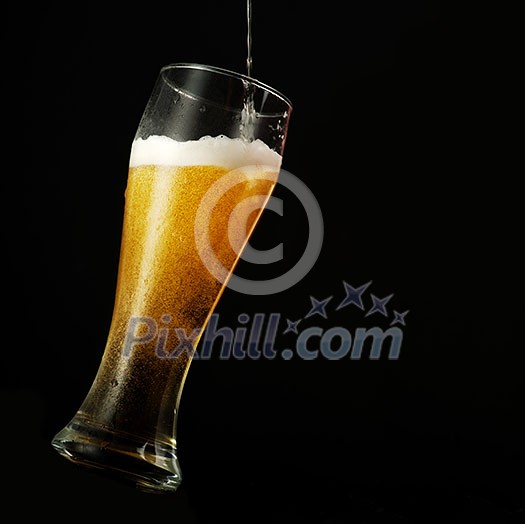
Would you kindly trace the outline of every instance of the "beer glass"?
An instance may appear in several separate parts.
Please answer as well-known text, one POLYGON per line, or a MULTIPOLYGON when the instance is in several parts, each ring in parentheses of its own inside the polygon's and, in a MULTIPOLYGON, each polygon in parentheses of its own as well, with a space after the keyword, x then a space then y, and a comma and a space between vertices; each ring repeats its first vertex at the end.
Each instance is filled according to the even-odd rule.
POLYGON ((177 457, 176 427, 179 402, 186 375, 200 337, 276 182, 280 166, 291 108, 289 101, 277 91, 252 78, 218 68, 196 64, 173 64, 162 68, 132 144, 125 199, 124 220, 114 309, 106 346, 99 369, 89 392, 75 416, 53 439, 52 445, 60 454, 77 463, 101 469, 133 482, 138 488, 155 492, 175 491, 182 479, 177 457))

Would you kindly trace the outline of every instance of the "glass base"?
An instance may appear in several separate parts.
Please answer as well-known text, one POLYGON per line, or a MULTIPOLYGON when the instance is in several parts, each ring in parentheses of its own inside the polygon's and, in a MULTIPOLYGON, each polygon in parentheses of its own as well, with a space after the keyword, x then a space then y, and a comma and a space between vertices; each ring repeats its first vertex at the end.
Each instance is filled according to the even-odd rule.
POLYGON ((71 422, 55 436, 52 442, 53 448, 60 454, 75 463, 94 468, 101 469, 106 473, 132 483, 140 490, 157 493, 174 492, 180 484, 182 479, 174 445, 156 441, 141 440, 131 435, 126 435, 95 424, 78 412, 71 422))

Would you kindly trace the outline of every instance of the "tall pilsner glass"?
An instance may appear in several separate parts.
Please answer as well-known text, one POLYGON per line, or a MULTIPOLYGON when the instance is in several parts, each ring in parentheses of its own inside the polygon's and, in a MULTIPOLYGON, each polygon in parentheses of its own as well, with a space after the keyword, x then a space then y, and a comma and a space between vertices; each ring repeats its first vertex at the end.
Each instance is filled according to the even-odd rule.
POLYGON ((287 99, 273 89, 251 78, 213 67, 194 64, 176 64, 163 67, 138 128, 131 150, 115 305, 106 347, 93 385, 75 416, 51 443, 59 453, 77 463, 103 469, 131 480, 141 489, 160 492, 174 491, 182 481, 176 447, 176 427, 179 399, 195 347, 277 180, 291 107, 287 99), (213 203, 213 209, 203 209, 208 201, 213 203), (248 92, 254 104, 245 103, 248 92), (244 202, 247 212, 241 213, 244 202))

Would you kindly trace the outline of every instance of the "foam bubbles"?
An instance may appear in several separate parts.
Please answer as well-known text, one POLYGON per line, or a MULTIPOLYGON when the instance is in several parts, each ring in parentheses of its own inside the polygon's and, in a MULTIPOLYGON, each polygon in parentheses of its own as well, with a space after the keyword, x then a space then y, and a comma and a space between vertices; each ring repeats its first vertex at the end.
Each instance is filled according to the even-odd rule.
POLYGON ((130 160, 130 167, 145 165, 183 166, 206 165, 213 165, 233 169, 249 165, 260 165, 271 166, 277 171, 280 167, 282 158, 279 154, 269 148, 265 143, 258 139, 249 143, 239 138, 232 139, 223 135, 214 137, 206 136, 198 140, 180 142, 165 136, 152 135, 146 139, 140 138, 134 141, 132 145, 130 160))

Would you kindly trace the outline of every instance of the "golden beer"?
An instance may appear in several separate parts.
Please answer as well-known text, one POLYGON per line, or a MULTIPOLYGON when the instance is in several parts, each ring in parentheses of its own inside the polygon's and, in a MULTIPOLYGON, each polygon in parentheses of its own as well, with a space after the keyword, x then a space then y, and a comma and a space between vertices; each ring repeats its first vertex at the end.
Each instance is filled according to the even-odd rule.
POLYGON ((141 489, 158 492, 173 492, 181 482, 176 443, 176 428, 179 400, 194 350, 277 180, 291 106, 283 96, 258 81, 225 70, 197 64, 173 64, 162 69, 140 123, 131 149, 117 285, 112 321, 100 367, 90 390, 74 417, 53 439, 52 444, 59 453, 77 463, 98 468, 132 482, 141 489), (249 127, 243 118, 247 92, 253 97, 249 127))
MULTIPOLYGON (((174 428, 179 400, 192 355, 209 317, 225 286, 209 270, 195 233, 207 229, 212 254, 230 274, 239 258, 239 253, 231 245, 232 236, 243 245, 257 221, 277 179, 281 157, 262 143, 246 143, 241 140, 218 137, 183 143, 176 142, 166 137, 153 137, 133 144, 125 198, 125 208, 116 297, 111 327, 101 365, 90 391, 74 419, 63 431, 76 430, 75 441, 69 442, 71 458, 87 464, 94 463, 103 455, 106 466, 115 470, 134 470, 135 481, 140 483, 141 470, 145 478, 154 477, 157 468, 171 472, 180 481, 179 467, 175 453, 174 428), (198 210, 209 191, 219 187, 221 194, 213 196, 217 204, 207 212, 208 222, 200 224, 198 210), (244 215, 235 211, 245 203, 256 200, 258 212, 244 215), (234 172, 236 184, 221 185, 221 180, 234 172), (112 436, 102 448, 98 442, 109 439, 105 435, 112 436), (83 459, 75 458, 80 447, 83 459), (237 223, 231 217, 245 217, 237 223)), ((56 439, 64 447, 64 440, 59 434, 56 439)))
MULTIPOLYGON (((109 426, 134 435, 143 433, 145 428, 156 427, 158 418, 171 419, 192 356, 185 346, 184 351, 176 351, 178 346, 198 330, 202 331, 224 287, 208 270, 198 250, 195 229, 198 208, 209 189, 234 169, 241 181, 221 195, 210 215, 210 223, 201 225, 208 228, 212 251, 225 268, 232 271, 239 257, 231 246, 230 219, 238 205, 254 198, 259 200, 259 213, 250 214, 247 223, 239 223, 236 234, 246 239, 258 218, 277 180, 279 156, 268 149, 264 160, 273 164, 256 166, 261 156, 250 157, 250 145, 223 137, 182 145, 164 137, 150 137, 135 156, 161 158, 173 148, 174 152, 167 165, 151 165, 148 160, 132 158, 128 178, 116 299, 111 327, 103 360, 90 394, 82 405, 79 414, 89 420, 103 421, 109 426), (210 162, 221 160, 222 165, 175 165, 202 159, 202 148, 213 149, 207 154, 210 162), (179 384, 160 405, 158 399, 164 395, 166 384, 173 382, 179 384), (245 173, 241 164, 254 160, 245 173), (129 348, 129 339, 140 341, 129 348), (129 320, 148 319, 148 323, 129 320), (182 151, 177 159, 177 148, 182 151), (142 406, 137 416, 137 405, 142 406), (140 344, 141 338, 149 340, 140 344)), ((172 432, 168 425, 169 435, 142 435, 146 438, 170 440, 172 432)), ((195 347, 200 337, 194 336, 191 343, 195 347)))

